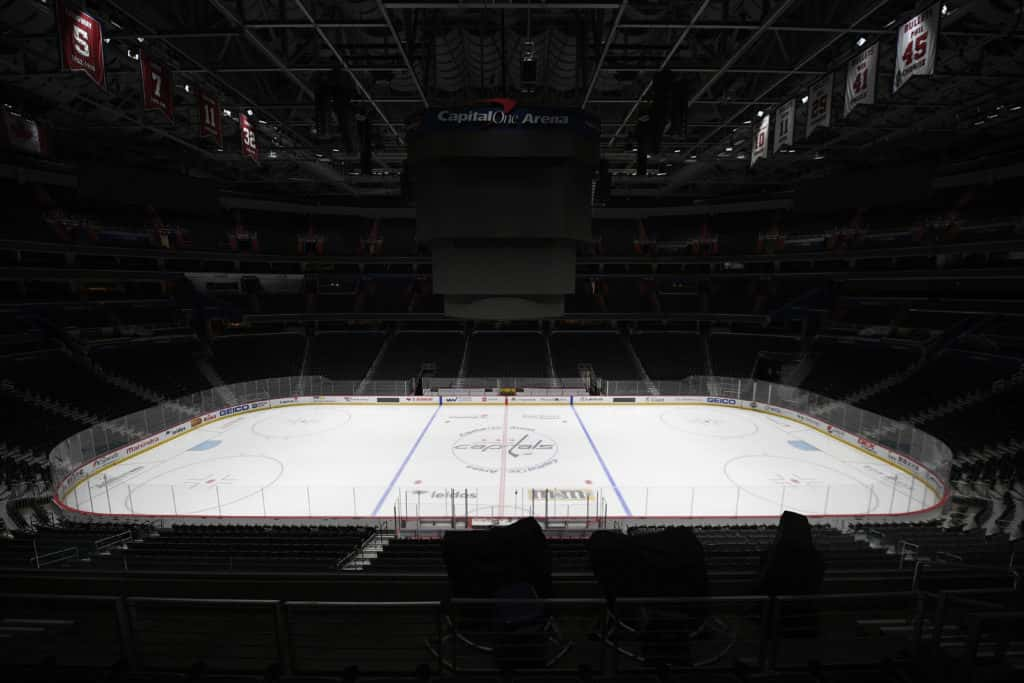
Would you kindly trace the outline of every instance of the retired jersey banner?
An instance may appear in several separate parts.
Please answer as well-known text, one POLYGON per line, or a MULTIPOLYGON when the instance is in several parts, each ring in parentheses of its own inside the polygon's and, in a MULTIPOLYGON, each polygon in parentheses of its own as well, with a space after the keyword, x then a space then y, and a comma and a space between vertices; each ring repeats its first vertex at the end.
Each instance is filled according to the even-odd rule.
POLYGON ((244 113, 240 113, 239 120, 243 154, 258 163, 259 159, 255 131, 248 117, 244 113))
POLYGON ((64 2, 58 1, 56 8, 56 21, 60 42, 63 69, 84 72, 99 86, 105 89, 105 65, 103 53, 103 44, 102 27, 100 22, 84 11, 67 6, 64 2))
POLYGON ((200 91, 198 96, 199 112, 200 137, 213 136, 219 146, 223 146, 222 123, 222 111, 219 103, 215 97, 200 91))
POLYGON ((143 110, 155 110, 162 111, 169 119, 173 120, 173 108, 174 110, 172 75, 170 70, 164 65, 150 59, 144 52, 140 59, 140 63, 143 85, 143 110))
POLYGON ((770 126, 770 117, 767 113, 762 119, 755 131, 751 156, 751 167, 755 164, 758 159, 767 158, 768 152, 768 142, 770 126))
POLYGON ((790 100, 777 109, 775 113, 775 126, 773 151, 777 152, 784 147, 791 147, 793 144, 793 139, 795 123, 795 100, 790 100))
POLYGON ((875 90, 877 75, 878 51, 878 44, 875 43, 856 56, 848 63, 844 103, 844 117, 849 115, 855 106, 862 104, 875 104, 875 90))
POLYGON ((833 75, 830 74, 812 86, 809 93, 806 135, 810 136, 813 131, 819 127, 829 127, 831 117, 831 105, 833 86, 833 75))
POLYGON ((940 4, 936 4, 903 24, 898 31, 895 72, 893 87, 894 93, 912 77, 920 75, 933 75, 936 60, 940 13, 940 4))

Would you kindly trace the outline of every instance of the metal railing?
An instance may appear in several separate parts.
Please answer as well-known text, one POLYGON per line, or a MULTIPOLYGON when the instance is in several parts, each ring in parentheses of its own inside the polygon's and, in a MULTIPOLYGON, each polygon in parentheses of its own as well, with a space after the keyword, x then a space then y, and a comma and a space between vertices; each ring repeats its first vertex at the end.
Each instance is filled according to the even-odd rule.
POLYGON ((585 670, 611 679, 653 670, 731 672, 740 659, 753 671, 806 669, 810 652, 823 669, 889 666, 913 669, 947 648, 958 657, 949 663, 971 673, 981 664, 998 663, 1020 648, 1024 614, 1006 608, 1006 594, 950 591, 945 593, 895 592, 772 597, 759 595, 688 598, 622 598, 611 604, 602 599, 456 599, 445 601, 342 602, 2 594, 8 619, 37 618, 43 609, 48 618, 111 624, 113 628, 68 630, 49 635, 47 646, 63 652, 65 664, 110 666, 119 661, 136 671, 183 671, 202 661, 209 669, 258 674, 273 666, 283 675, 332 675, 354 666, 363 675, 411 674, 418 669, 434 675, 491 675, 512 669, 541 681, 558 674, 573 676, 585 670))
MULTIPOLYGON (((432 377, 423 379, 423 389, 425 393, 470 394, 482 391, 497 391, 501 389, 517 389, 536 394, 544 390, 577 390, 577 393, 586 393, 586 382, 581 378, 537 377, 476 377, 454 378, 432 377)), ((566 395, 560 393, 551 395, 566 395)))

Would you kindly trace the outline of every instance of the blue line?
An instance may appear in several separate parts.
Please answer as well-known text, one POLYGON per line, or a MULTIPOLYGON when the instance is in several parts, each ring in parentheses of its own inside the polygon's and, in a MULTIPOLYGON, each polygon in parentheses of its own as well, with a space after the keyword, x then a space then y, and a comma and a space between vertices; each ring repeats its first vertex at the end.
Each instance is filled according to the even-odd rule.
POLYGON ((415 452, 419 445, 441 408, 440 402, 439 404, 410 449, 379 500, 373 510, 370 516, 376 516, 408 463, 415 452))
POLYGON ((586 437, 606 476, 617 496, 627 516, 632 516, 632 513, 600 453, 577 411, 574 405, 570 406, 578 421, 583 432, 586 437))

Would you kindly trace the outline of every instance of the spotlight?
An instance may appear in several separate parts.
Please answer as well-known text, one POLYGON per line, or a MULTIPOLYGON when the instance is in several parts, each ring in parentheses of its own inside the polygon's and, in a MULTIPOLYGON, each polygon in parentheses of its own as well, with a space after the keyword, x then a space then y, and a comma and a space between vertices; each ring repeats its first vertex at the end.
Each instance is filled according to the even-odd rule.
POLYGON ((857 47, 862 47, 866 44, 867 40, 864 36, 860 36, 856 42, 857 47))
POLYGON ((809 97, 810 96, 806 95, 801 98, 801 103, 803 104, 807 104, 809 97))
POLYGON ((252 116, 253 114, 253 110, 251 109, 247 109, 246 112, 248 116, 252 116))
POLYGON ((535 92, 537 85, 537 71, 535 47, 533 41, 529 40, 523 42, 521 60, 521 69, 520 76, 522 93, 531 93, 535 92))

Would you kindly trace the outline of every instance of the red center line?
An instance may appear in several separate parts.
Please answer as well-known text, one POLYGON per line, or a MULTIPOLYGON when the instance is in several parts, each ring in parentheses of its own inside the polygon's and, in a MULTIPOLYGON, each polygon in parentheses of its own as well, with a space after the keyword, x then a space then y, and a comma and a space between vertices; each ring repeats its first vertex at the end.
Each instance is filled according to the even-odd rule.
POLYGON ((508 432, 509 406, 506 398, 504 413, 501 450, 499 478, 498 517, 504 514, 506 480, 506 464, 508 448, 508 432))

